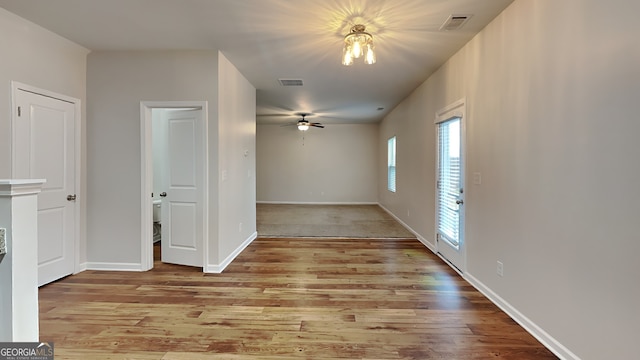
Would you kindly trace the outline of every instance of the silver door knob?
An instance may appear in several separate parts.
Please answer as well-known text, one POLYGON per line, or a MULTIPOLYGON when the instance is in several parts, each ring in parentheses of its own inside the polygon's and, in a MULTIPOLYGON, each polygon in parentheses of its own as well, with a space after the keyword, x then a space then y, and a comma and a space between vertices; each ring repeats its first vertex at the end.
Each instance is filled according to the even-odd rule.
POLYGON ((163 192, 158 195, 161 197, 166 197, 167 195, 167 193, 165 192, 163 192))
POLYGON ((456 204, 460 205, 463 204, 463 200, 459 199, 457 201, 456 199, 456 204))
POLYGON ((66 201, 75 201, 76 199, 76 195, 74 194, 72 195, 68 195, 66 199, 68 200, 66 201))

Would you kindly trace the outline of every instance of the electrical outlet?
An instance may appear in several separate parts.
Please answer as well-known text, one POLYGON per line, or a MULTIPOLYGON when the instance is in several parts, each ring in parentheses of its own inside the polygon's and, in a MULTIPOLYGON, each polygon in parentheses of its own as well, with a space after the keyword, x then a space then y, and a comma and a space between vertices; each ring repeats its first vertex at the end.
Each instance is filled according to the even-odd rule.
POLYGON ((6 229, 2 228, 0 228, 0 255, 3 255, 7 253, 6 238, 6 229))
POLYGON ((497 261, 497 270, 496 270, 498 275, 502 277, 503 276, 503 272, 504 268, 503 267, 503 263, 501 261, 497 261))
POLYGON ((241 221, 239 224, 239 232, 242 232, 243 225, 241 221))

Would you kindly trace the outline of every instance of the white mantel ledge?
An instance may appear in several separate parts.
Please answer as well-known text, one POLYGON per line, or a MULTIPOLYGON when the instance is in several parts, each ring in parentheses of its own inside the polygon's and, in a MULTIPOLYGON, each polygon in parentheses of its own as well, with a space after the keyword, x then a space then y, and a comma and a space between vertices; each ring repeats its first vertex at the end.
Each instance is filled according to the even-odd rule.
POLYGON ((0 179, 0 196, 16 196, 36 194, 41 192, 42 187, 46 180, 44 179, 0 179))

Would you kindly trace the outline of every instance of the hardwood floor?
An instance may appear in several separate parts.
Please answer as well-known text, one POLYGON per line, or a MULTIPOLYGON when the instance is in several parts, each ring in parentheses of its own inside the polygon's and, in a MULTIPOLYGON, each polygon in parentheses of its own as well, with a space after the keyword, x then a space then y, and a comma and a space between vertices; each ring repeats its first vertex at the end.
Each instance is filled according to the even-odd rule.
POLYGON ((40 288, 40 340, 55 342, 56 359, 375 359, 557 359, 554 355, 416 240, 263 239, 259 237, 221 274, 203 274, 200 269, 156 262, 152 271, 142 273, 86 271, 40 288))

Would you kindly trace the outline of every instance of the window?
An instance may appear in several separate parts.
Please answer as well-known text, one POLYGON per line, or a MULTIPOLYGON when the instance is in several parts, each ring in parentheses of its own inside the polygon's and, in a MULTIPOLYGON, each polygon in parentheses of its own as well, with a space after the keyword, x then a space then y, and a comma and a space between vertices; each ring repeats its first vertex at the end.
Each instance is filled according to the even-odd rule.
POLYGON ((456 117, 452 119, 438 124, 438 180, 437 184, 438 198, 438 234, 456 248, 459 246, 460 213, 460 199, 462 191, 461 175, 460 142, 461 135, 460 128, 460 118, 456 117))
POLYGON ((392 192, 396 192, 396 137, 394 136, 388 139, 388 190, 392 192))

